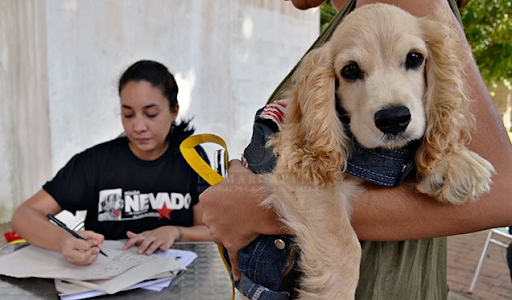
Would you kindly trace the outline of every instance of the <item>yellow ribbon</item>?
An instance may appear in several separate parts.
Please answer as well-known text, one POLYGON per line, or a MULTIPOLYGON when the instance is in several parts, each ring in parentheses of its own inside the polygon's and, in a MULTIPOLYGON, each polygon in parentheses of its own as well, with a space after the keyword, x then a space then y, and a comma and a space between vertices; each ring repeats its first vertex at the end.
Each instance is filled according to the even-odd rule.
MULTIPOLYGON (((227 169, 228 157, 228 153, 226 144, 224 140, 218 136, 211 134, 197 134, 199 135, 194 135, 187 138, 180 144, 180 150, 183 156, 186 161, 198 175, 211 185, 214 185, 222 181, 224 178, 210 167, 198 153, 195 148, 197 146, 204 143, 214 143, 220 145, 225 149, 224 154, 224 162, 227 169)), ((226 260, 223 254, 223 247, 218 244, 218 251, 229 274, 231 274, 230 264, 226 260)), ((232 280, 232 300, 235 300, 235 290, 234 283, 232 280)))
POLYGON ((210 165, 205 162, 195 149, 195 147, 203 143, 213 143, 217 144, 221 146, 225 149, 225 154, 224 161, 227 165, 227 148, 226 144, 224 140, 218 136, 211 134, 200 134, 191 136, 184 140, 180 145, 180 150, 183 156, 187 162, 192 168, 200 176, 211 185, 214 185, 222 181, 224 178, 210 167, 210 165))

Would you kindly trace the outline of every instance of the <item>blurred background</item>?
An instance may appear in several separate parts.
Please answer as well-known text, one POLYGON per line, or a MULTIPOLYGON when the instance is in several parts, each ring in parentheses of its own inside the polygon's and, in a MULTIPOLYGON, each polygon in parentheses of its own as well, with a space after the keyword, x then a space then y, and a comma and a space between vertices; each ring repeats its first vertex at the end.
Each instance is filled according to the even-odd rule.
MULTIPOLYGON (((239 158, 251 136, 254 112, 263 105, 280 82, 299 60, 335 13, 328 0, 318 9, 304 11, 296 10, 289 1, 277 0, 189 0, 185 1, 175 0, 0 0, 0 137, 0 223, 8 222, 15 208, 36 191, 75 154, 98 143, 115 138, 122 132, 117 84, 120 75, 129 65, 141 59, 151 59, 164 63, 175 76, 179 86, 180 118, 191 119, 197 133, 215 133, 227 141, 230 158, 239 158)), ((466 33, 481 72, 508 131, 512 130, 512 0, 465 0, 461 11, 466 33)))
POLYGON ((242 1, 222 0, 104 0, 100 1, 80 0, 0 0, 0 223, 9 221, 15 208, 39 189, 75 154, 98 143, 115 138, 122 132, 117 85, 118 78, 128 66, 141 59, 149 59, 161 62, 175 75, 179 88, 180 118, 192 118, 197 133, 215 133, 226 140, 231 158, 238 158, 251 138, 253 118, 257 109, 263 106, 275 88, 299 60, 320 33, 319 9, 304 11, 296 10, 291 3, 281 0, 246 0, 242 1))

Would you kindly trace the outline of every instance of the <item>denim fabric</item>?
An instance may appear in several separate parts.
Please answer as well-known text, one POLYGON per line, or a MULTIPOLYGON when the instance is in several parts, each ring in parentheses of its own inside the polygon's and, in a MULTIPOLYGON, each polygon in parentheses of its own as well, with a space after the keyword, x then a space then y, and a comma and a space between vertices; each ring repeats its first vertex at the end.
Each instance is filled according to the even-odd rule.
MULTIPOLYGON (((236 288, 241 292, 249 299, 254 300, 287 300, 290 298, 290 294, 287 292, 280 292, 271 290, 267 288, 262 284, 258 284, 253 281, 249 277, 242 273, 241 279, 235 283, 236 288)), ((281 281, 281 279, 278 280, 281 281)))
POLYGON ((270 172, 275 168, 276 162, 276 158, 273 153, 273 147, 266 147, 266 143, 271 136, 278 131, 278 126, 270 120, 257 118, 263 109, 260 109, 256 114, 255 121, 253 128, 253 133, 250 144, 246 148, 244 152, 244 156, 251 171, 257 174, 262 174, 270 172))
MULTIPOLYGON (((295 252, 293 249, 293 242, 291 236, 273 235, 261 235, 249 245, 239 252, 239 269, 242 275, 241 279, 235 283, 236 288, 251 300, 288 300, 290 296, 282 280, 291 269, 295 260, 295 252), (282 240, 285 246, 283 249, 278 249, 274 242, 279 239, 282 240)), ((223 255, 227 256, 226 250, 223 255)))
MULTIPOLYGON (((293 239, 289 236, 269 236, 261 235, 239 253, 239 267, 242 277, 235 285, 239 291, 252 300, 288 300, 294 287, 284 287, 283 280, 286 274, 286 263, 291 254, 293 239), (278 237, 287 243, 285 249, 280 250, 275 247, 274 242, 278 237)), ((413 143, 405 148, 395 150, 379 149, 365 149, 354 139, 346 125, 346 132, 353 141, 353 147, 346 172, 372 183, 385 186, 397 186, 401 184, 407 175, 414 167, 414 155, 418 143, 413 143)), ((249 167, 254 173, 261 174, 272 172, 277 162, 272 148, 266 148, 266 142, 279 128, 272 121, 258 118, 261 110, 257 112, 253 129, 253 135, 250 143, 244 152, 244 157, 249 167)))
POLYGON ((362 179, 368 182, 383 186, 395 187, 399 186, 414 167, 414 157, 420 141, 415 141, 402 148, 396 149, 381 149, 383 148, 369 149, 365 148, 359 144, 355 138, 353 138, 352 133, 346 129, 347 136, 352 137, 353 147, 347 165, 346 173, 362 179))
MULTIPOLYGON (((405 147, 398 149, 369 149, 365 148, 360 145, 346 126, 345 130, 347 135, 351 138, 353 147, 349 158, 346 172, 354 176, 378 185, 394 187, 399 186, 414 167, 414 155, 420 142, 416 141, 411 143, 405 147)), ((265 146, 267 141, 277 130, 277 126, 270 121, 256 118, 262 110, 257 112, 253 130, 253 135, 250 143, 243 153, 250 169, 255 173, 260 174, 271 172, 274 168, 276 163, 276 159, 273 153, 273 148, 268 148, 265 146)))

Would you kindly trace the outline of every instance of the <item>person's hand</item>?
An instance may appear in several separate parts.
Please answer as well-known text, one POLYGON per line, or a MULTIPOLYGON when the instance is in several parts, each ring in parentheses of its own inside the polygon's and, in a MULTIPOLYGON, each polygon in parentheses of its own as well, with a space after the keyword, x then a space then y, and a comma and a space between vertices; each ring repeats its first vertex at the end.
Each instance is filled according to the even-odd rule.
POLYGON ((299 9, 304 10, 311 8, 316 7, 320 5, 327 0, 291 0, 291 1, 295 7, 299 9))
POLYGON ((100 234, 90 231, 80 231, 79 233, 85 240, 79 239, 67 233, 62 240, 60 247, 60 251, 65 258, 70 262, 76 265, 83 265, 83 266, 92 264, 97 258, 102 246, 104 240, 104 236, 100 234))
POLYGON ((230 259, 234 279, 238 280, 240 276, 238 269, 238 251, 246 246, 260 234, 268 234, 275 233, 282 226, 276 221, 277 217, 273 211, 260 205, 266 196, 261 176, 255 174, 243 166, 239 160, 232 160, 229 165, 228 177, 222 182, 210 187, 201 194, 199 198, 203 209, 202 221, 209 229, 211 235, 215 242, 224 246, 228 252, 230 259))
POLYGON ((123 251, 135 245, 139 245, 137 252, 139 254, 143 254, 150 255, 154 253, 157 249, 164 251, 169 249, 179 237, 179 233, 178 229, 174 226, 162 226, 153 230, 145 231, 141 233, 137 234, 127 230, 127 236, 129 239, 123 247, 123 251))

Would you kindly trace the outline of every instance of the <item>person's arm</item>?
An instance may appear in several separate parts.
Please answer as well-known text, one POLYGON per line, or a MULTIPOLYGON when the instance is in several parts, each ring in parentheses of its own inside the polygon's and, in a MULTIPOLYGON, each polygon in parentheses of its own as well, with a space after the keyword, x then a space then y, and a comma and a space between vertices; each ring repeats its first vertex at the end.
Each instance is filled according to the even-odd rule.
POLYGON ((62 253, 65 258, 73 264, 82 265, 88 265, 94 262, 97 257, 104 239, 102 235, 89 231, 81 231, 80 235, 87 239, 86 241, 74 237, 63 229, 49 222, 46 216, 49 213, 54 215, 63 210, 52 196, 42 189, 16 209, 11 222, 14 231, 31 244, 37 246, 62 253))
MULTIPOLYGON (((469 96, 473 101, 471 109, 476 118, 476 125, 472 133, 472 140, 470 148, 491 162, 496 170, 490 193, 483 196, 476 202, 460 206, 446 205, 439 204, 434 200, 415 192, 414 183, 408 183, 397 189, 388 189, 374 186, 368 189, 363 196, 354 201, 353 224, 360 238, 368 240, 400 240, 435 237, 466 233, 496 227, 512 225, 512 202, 509 197, 512 187, 508 181, 512 173, 512 149, 508 136, 474 60, 470 59, 465 69, 465 84, 469 96)), ((383 1, 359 0, 357 6, 378 2, 382 2, 396 5, 417 16, 424 16, 431 15, 438 6, 443 9, 450 10, 447 0, 423 1, 411 1, 407 0, 383 1)), ((453 14, 451 25, 455 27, 462 41, 467 45, 467 41, 463 31, 453 14)), ((464 50, 470 52, 468 45, 464 50)))
POLYGON ((202 222, 208 226, 211 236, 218 244, 222 244, 228 252, 235 280, 239 279, 238 266, 238 251, 246 246, 260 234, 285 234, 289 233, 279 220, 274 210, 261 206, 262 202, 268 194, 264 190, 264 186, 261 176, 255 174, 250 170, 243 166, 239 160, 231 160, 229 165, 227 178, 221 182, 206 189, 199 197, 203 211, 202 216, 202 222))
POLYGON ((157 250, 168 250, 176 242, 212 241, 212 238, 207 227, 202 222, 202 207, 196 204, 193 208, 194 217, 193 226, 188 227, 180 226, 162 226, 158 228, 140 233, 127 232, 128 241, 124 245, 123 249, 127 249, 135 245, 138 245, 137 253, 142 254, 151 255, 157 250))
POLYGON ((267 208, 260 205, 268 194, 264 190, 264 185, 261 176, 255 174, 250 170, 243 166, 239 160, 233 160, 229 162, 228 175, 226 179, 204 191, 200 196, 200 201, 203 211, 202 222, 209 227, 210 233, 214 240, 222 244, 227 248, 236 248, 245 246, 260 234, 274 234, 287 233, 286 229, 278 219, 277 215, 273 209, 267 208))

